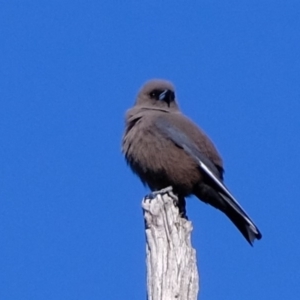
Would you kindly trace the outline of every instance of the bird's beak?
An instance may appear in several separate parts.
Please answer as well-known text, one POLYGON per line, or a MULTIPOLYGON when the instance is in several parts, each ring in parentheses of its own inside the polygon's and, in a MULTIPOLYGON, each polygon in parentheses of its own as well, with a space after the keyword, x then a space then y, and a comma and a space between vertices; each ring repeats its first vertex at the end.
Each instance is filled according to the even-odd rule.
POLYGON ((168 92, 168 90, 164 90, 159 96, 159 100, 164 100, 166 96, 166 95, 168 92))

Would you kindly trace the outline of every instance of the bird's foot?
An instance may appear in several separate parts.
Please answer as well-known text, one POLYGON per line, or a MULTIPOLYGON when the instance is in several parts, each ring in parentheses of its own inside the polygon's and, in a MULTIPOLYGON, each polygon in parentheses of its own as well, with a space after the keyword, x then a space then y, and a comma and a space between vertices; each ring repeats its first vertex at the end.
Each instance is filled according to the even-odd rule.
POLYGON ((149 201, 153 200, 157 195, 161 195, 168 194, 173 200, 175 205, 178 207, 179 211, 180 217, 185 219, 188 220, 188 218, 186 214, 186 207, 185 198, 183 197, 178 197, 178 195, 173 193, 173 189, 172 186, 170 186, 163 189, 156 191, 154 191, 149 194, 145 196, 145 200, 146 199, 149 201))
POLYGON ((177 204, 179 211, 180 217, 185 219, 188 220, 188 218, 186 212, 186 202, 184 197, 180 197, 178 200, 177 204))
POLYGON ((172 186, 168 186, 170 187, 167 187, 163 189, 157 191, 153 191, 144 198, 146 198, 150 200, 152 200, 158 195, 168 194, 173 197, 173 196, 177 197, 173 194, 172 190, 173 190, 172 186))

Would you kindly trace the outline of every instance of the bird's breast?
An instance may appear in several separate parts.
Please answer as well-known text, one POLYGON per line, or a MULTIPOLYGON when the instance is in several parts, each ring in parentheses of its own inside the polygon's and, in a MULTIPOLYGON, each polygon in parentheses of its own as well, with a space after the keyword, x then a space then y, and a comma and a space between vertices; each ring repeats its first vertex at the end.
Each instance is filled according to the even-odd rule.
POLYGON ((178 147, 161 133, 157 131, 151 119, 141 118, 126 132, 123 141, 123 151, 127 161, 132 169, 141 179, 145 183, 153 190, 158 190, 171 185, 176 191, 184 196, 192 193, 193 187, 199 181, 201 176, 197 164, 192 158, 188 156, 184 150, 178 147))

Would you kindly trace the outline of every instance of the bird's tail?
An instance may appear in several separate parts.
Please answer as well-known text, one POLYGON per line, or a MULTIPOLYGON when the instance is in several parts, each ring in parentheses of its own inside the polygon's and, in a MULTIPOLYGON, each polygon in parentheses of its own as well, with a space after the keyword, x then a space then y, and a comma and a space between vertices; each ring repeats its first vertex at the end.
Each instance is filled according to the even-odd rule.
POLYGON ((207 203, 222 211, 234 224, 243 235, 250 244, 251 246, 255 239, 261 239, 262 236, 258 228, 239 204, 234 198, 217 191, 211 187, 202 183, 200 187, 195 194, 198 198, 207 203))
POLYGON ((251 246, 255 239, 261 239, 262 236, 259 230, 252 220, 250 218, 241 207, 241 206, 232 201, 230 198, 225 195, 221 193, 218 193, 222 199, 222 200, 226 203, 222 205, 226 209, 222 210, 235 225, 243 235, 250 244, 251 244, 251 246))

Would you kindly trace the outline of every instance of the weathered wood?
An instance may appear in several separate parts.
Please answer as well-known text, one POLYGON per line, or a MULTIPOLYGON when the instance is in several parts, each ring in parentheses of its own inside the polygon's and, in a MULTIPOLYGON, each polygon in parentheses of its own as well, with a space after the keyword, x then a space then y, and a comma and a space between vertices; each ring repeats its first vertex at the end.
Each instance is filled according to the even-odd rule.
POLYGON ((180 216, 177 205, 177 198, 171 191, 160 194, 157 194, 154 199, 144 198, 142 204, 144 213, 146 237, 147 288, 148 300, 196 300, 199 288, 199 282, 196 260, 196 251, 192 248, 191 241, 192 223, 180 216))

